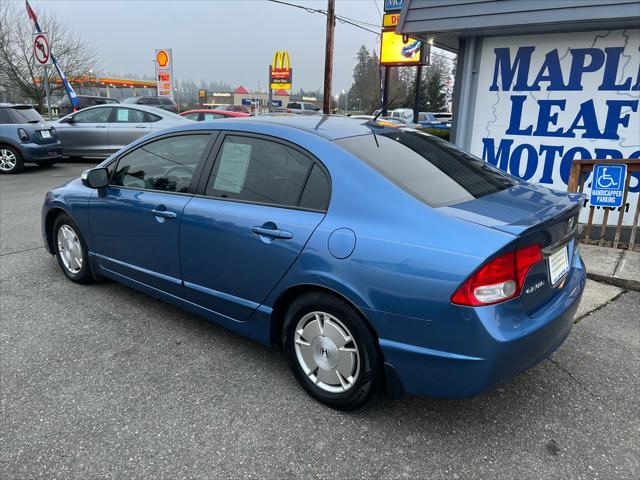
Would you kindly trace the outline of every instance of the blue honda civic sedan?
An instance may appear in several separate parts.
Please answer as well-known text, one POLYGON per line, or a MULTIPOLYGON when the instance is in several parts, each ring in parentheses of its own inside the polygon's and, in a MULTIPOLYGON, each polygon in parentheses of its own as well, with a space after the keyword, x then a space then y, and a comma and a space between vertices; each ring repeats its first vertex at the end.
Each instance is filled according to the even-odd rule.
POLYGON ((56 256, 66 277, 83 284, 106 277, 188 310, 262 343, 280 345, 297 380, 311 396, 331 407, 347 410, 361 407, 380 389, 395 397, 403 394, 454 397, 468 397, 507 380, 548 357, 569 334, 586 280, 576 241, 581 194, 559 192, 518 180, 440 139, 418 131, 341 117, 284 115, 213 121, 178 127, 143 138, 117 152, 94 169, 47 193, 42 214, 42 228, 47 250, 56 256))

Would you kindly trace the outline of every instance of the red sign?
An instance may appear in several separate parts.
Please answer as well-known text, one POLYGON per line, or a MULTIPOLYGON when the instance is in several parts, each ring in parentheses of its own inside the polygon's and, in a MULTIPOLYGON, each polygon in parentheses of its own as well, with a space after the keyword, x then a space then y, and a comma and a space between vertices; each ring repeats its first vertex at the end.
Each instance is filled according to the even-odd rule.
POLYGON ((35 35, 33 47, 34 52, 34 56, 39 65, 46 65, 50 64, 50 50, 49 43, 46 36, 42 33, 35 35))

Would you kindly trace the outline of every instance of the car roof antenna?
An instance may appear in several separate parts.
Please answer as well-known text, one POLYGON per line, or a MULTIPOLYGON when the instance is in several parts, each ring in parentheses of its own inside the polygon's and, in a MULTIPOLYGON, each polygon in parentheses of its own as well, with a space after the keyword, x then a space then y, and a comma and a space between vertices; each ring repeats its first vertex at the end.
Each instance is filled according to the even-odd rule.
POLYGON ((373 117, 372 122, 375 122, 382 113, 384 111, 396 100, 396 97, 395 97, 390 100, 380 109, 378 114, 377 114, 373 117))

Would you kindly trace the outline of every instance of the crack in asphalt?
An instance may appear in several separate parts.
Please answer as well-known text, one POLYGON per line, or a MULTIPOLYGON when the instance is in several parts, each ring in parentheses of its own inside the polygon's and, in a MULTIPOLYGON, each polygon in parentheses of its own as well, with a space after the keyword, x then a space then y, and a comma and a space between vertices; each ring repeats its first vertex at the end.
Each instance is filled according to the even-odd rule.
POLYGON ((585 317, 589 316, 598 311, 604 308, 620 298, 624 294, 628 293, 628 290, 622 289, 619 293, 609 299, 604 303, 601 304, 579 316, 574 319, 574 325, 576 325, 582 321, 585 317))
POLYGON ((43 246, 39 246, 37 247, 33 247, 17 251, 0 254, 0 257, 3 257, 16 254, 39 249, 43 249, 45 247, 43 246))
POLYGON ((567 374, 574 383, 579 386, 581 390, 585 392, 594 399, 602 406, 606 406, 606 403, 602 401, 602 399, 595 394, 589 389, 577 378, 568 369, 563 366, 557 361, 549 357, 548 361, 561 371, 567 374))

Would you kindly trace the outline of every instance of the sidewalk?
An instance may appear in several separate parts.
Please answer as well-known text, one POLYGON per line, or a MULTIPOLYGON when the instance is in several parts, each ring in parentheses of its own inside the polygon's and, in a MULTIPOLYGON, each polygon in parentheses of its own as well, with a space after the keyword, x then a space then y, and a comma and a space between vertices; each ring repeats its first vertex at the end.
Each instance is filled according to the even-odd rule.
POLYGON ((602 247, 594 245, 580 244, 579 247, 581 256, 586 266, 588 278, 598 281, 608 283, 629 290, 633 290, 640 291, 640 252, 602 247))

